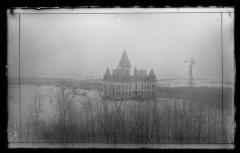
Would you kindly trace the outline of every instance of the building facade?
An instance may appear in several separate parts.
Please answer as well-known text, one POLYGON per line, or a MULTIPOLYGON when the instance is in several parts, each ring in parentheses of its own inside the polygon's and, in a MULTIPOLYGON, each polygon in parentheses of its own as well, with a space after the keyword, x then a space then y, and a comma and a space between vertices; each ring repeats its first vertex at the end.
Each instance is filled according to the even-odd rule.
POLYGON ((124 51, 120 60, 117 68, 112 71, 112 75, 108 67, 104 75, 103 80, 103 95, 105 99, 125 100, 130 99, 138 99, 155 98, 156 94, 156 87, 157 81, 153 69, 150 72, 148 76, 147 71, 148 70, 138 70, 134 67, 134 73, 132 76, 130 72, 131 66, 131 65, 127 55, 126 51, 124 51))

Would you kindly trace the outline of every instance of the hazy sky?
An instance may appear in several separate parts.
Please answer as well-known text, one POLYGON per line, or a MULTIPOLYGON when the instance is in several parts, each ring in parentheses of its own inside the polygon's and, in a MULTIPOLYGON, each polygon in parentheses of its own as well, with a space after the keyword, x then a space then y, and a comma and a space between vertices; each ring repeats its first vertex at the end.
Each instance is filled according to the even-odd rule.
MULTIPOLYGON (((34 76, 51 77, 67 77, 79 79, 83 77, 102 77, 107 67, 111 69, 115 69, 125 48, 132 66, 132 73, 134 68, 150 70, 152 67, 158 77, 175 77, 188 78, 188 65, 182 62, 192 56, 196 61, 193 70, 194 78, 221 78, 222 74, 221 37, 221 19, 220 13, 160 13, 158 14, 21 14, 20 27, 20 56, 21 76, 28 77, 34 76)), ((234 18, 232 13, 230 17, 226 12, 223 16, 223 24, 224 78, 226 80, 232 80, 234 67, 233 62, 233 30, 234 18)), ((9 41, 8 56, 9 77, 18 77, 19 61, 18 37, 19 21, 18 15, 9 15, 8 36, 9 41)))

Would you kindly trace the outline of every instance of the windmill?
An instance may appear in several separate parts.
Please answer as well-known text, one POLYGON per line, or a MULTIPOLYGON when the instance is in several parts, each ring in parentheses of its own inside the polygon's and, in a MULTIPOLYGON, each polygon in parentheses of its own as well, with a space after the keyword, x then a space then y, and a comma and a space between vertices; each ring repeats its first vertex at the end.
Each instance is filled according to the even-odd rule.
POLYGON ((189 76, 188 81, 190 86, 193 86, 193 80, 192 67, 195 63, 195 60, 192 58, 188 59, 190 60, 185 60, 184 63, 189 63, 189 76))

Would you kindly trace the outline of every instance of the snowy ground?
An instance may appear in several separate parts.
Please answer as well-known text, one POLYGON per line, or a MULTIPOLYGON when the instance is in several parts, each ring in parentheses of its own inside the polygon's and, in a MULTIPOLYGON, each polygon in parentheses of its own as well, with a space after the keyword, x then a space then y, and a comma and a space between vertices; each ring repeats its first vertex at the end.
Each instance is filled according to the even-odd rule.
MULTIPOLYGON (((226 81, 222 82, 221 78, 220 80, 212 79, 213 80, 205 79, 195 79, 194 82, 194 86, 197 87, 223 87, 221 86, 226 87, 232 87, 234 86, 234 82, 226 81)), ((159 79, 158 84, 158 86, 165 87, 185 87, 189 86, 188 80, 187 79, 183 80, 185 79, 159 79)))
MULTIPOLYGON (((19 141, 20 134, 20 124, 21 126, 21 140, 32 141, 36 139, 35 132, 36 132, 34 119, 36 118, 36 107, 35 103, 40 101, 40 107, 38 119, 39 125, 38 123, 39 128, 46 128, 51 132, 57 129, 49 128, 51 125, 59 121, 59 88, 54 86, 21 85, 20 90, 18 85, 11 85, 8 92, 9 118, 9 129, 16 132, 9 137, 9 141, 14 142, 19 141)), ((200 121, 199 115, 202 115, 201 122, 208 123, 208 124, 202 126, 204 131, 205 128, 215 129, 214 134, 209 137, 210 141, 218 142, 220 138, 217 136, 222 134, 220 133, 222 110, 216 107, 210 106, 192 101, 182 100, 184 99, 161 98, 157 98, 157 106, 151 101, 140 102, 138 101, 124 101, 120 107, 123 115, 125 119, 134 116, 133 110, 136 111, 135 114, 140 113, 137 111, 147 112, 151 112, 154 106, 159 113, 162 114, 159 119, 160 125, 167 123, 168 126, 174 128, 174 126, 179 127, 180 130, 185 126, 182 124, 190 124, 190 130, 198 130, 200 123, 190 122, 186 122, 185 120, 190 118, 194 120, 194 117, 200 121), (162 118, 164 114, 170 114, 170 120, 175 120, 177 123, 172 122, 168 124, 168 119, 162 118), (187 112, 184 117, 183 112, 187 112), (179 118, 177 121, 174 119, 179 118), (210 124, 208 120, 211 120, 210 124), (170 111, 166 112, 166 110, 170 111)), ((91 118, 96 122, 99 115, 103 109, 103 102, 97 90, 85 90, 78 88, 77 91, 78 95, 73 98, 71 109, 75 122, 74 124, 78 127, 84 129, 89 123, 85 121, 86 115, 91 118), (90 105, 86 105, 87 100, 90 105), (85 111, 90 110, 90 113, 85 111)), ((227 142, 233 142, 233 110, 224 110, 224 119, 228 135, 227 142)), ((114 102, 106 101, 108 110, 109 113, 113 113, 119 104, 114 102)), ((174 137, 170 134, 168 138, 169 142, 177 137, 176 132, 174 137)), ((144 120, 141 126, 143 126, 146 121, 144 120)), ((161 129, 167 128, 165 127, 158 127, 161 129)), ((177 131, 176 129, 172 129, 172 131, 177 131)), ((204 136, 204 143, 206 138, 204 136)), ((162 137, 161 133, 159 137, 162 137)))

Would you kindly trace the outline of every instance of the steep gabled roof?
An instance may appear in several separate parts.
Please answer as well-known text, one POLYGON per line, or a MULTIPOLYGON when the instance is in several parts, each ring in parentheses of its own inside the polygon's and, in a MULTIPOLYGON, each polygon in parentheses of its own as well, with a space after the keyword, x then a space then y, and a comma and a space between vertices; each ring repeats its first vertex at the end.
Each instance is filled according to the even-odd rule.
POLYGON ((122 68, 131 68, 131 65, 127 55, 126 51, 124 51, 121 58, 119 62, 119 67, 122 68))
POLYGON ((109 68, 107 68, 104 75, 103 80, 109 80, 111 76, 109 68))
POLYGON ((153 81, 157 81, 155 74, 153 70, 152 68, 148 77, 149 80, 153 81))

